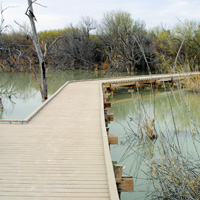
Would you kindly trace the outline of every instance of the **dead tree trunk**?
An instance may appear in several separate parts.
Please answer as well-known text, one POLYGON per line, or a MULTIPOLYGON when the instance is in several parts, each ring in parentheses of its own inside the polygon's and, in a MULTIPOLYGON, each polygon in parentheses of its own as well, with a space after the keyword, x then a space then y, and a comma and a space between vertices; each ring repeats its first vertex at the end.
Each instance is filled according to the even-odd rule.
POLYGON ((32 31, 32 38, 37 54, 39 60, 39 64, 41 75, 41 81, 38 80, 38 82, 40 85, 40 90, 42 97, 43 100, 46 100, 48 98, 47 81, 47 75, 45 63, 45 56, 42 51, 40 44, 39 39, 36 28, 35 23, 36 19, 33 11, 33 7, 32 4, 36 1, 28 0, 28 6, 27 10, 25 14, 29 17, 30 22, 32 31))

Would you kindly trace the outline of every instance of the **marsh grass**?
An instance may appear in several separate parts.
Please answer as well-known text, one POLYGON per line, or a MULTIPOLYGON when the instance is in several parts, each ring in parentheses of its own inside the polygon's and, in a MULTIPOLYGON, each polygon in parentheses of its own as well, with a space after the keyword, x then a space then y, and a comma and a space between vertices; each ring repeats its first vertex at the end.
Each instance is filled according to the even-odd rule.
MULTIPOLYGON (((132 115, 126 118, 126 125, 123 123, 127 145, 127 149, 122 156, 121 161, 125 160, 133 154, 137 154, 132 162, 132 167, 137 180, 137 172, 142 165, 146 166, 145 174, 150 186, 147 192, 147 199, 163 199, 167 200, 188 199, 200 200, 200 134, 199 101, 200 97, 199 90, 193 88, 190 92, 182 87, 182 81, 178 81, 178 83, 175 87, 164 88, 164 92, 158 95, 159 96, 154 95, 154 88, 150 93, 150 97, 145 99, 137 92, 132 94, 134 105, 132 115)), ((192 85, 196 78, 192 79, 187 78, 192 85)))
POLYGON ((186 78, 185 79, 181 81, 181 83, 185 88, 187 91, 198 93, 200 92, 200 76, 196 76, 192 77, 186 78))

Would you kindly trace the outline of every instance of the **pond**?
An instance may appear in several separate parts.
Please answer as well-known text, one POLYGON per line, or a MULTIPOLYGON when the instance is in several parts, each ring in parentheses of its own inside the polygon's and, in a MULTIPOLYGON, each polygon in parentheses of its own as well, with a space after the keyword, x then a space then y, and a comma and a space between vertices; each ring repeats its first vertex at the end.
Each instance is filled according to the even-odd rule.
MULTIPOLYGON (((125 166, 124 175, 130 175, 134 177, 134 192, 122 193, 122 200, 150 199, 149 194, 153 191, 152 182, 148 175, 151 174, 150 163, 154 158, 159 158, 160 154, 159 146, 163 140, 173 144, 174 147, 178 146, 185 156, 188 152, 196 158, 198 150, 200 151, 199 139, 200 103, 199 99, 200 95, 197 93, 190 93, 182 90, 162 89, 154 91, 148 91, 142 90, 139 92, 128 93, 126 88, 117 89, 117 93, 110 97, 109 100, 113 105, 108 111, 114 114, 114 121, 109 124, 111 134, 117 134, 119 137, 119 145, 112 145, 111 150, 112 160, 117 162, 125 166), (158 139, 154 140, 147 140, 145 133, 152 128, 158 139)), ((0 112, 0 119, 24 119, 39 106, 42 102, 40 93, 31 73, 0 73, 0 94, 3 99, 4 110, 0 112), (1 95, 7 92, 12 94, 11 98, 8 98, 8 95, 1 95)), ((74 80, 93 79, 111 77, 100 72, 88 71, 76 71, 50 70, 48 73, 48 93, 49 97, 60 87, 67 81, 74 80)), ((126 74, 120 74, 124 76, 126 74)))
POLYGON ((187 156, 188 153, 198 159, 198 153, 200 150, 199 129, 200 115, 199 117, 200 105, 199 100, 200 96, 199 94, 189 93, 184 91, 168 89, 169 90, 161 89, 154 91, 144 91, 129 93, 128 94, 127 89, 122 89, 108 99, 112 106, 108 111, 114 115, 114 121, 110 122, 109 126, 110 128, 110 134, 117 134, 119 138, 119 145, 111 145, 111 152, 112 160, 124 166, 124 175, 130 175, 134 177, 134 192, 122 192, 122 200, 151 199, 153 198, 149 195, 152 193, 153 189, 151 177, 148 175, 152 173, 150 167, 152 160, 157 158, 160 159, 159 146, 162 142, 163 136, 167 138, 166 141, 167 141, 175 146, 179 146, 182 153, 187 156), (144 132, 148 132, 147 123, 152 129, 152 121, 155 120, 154 126, 154 133, 159 136, 157 140, 153 140, 145 139, 144 132))
MULTIPOLYGON (((2 99, 4 108, 3 112, 0 108, 0 119, 15 119, 19 120, 24 119, 36 109, 42 102, 41 95, 37 86, 31 73, 0 73, 0 96, 2 99), (12 95, 11 98, 7 98, 11 92, 12 95), (6 95, 2 95, 3 92, 6 95)), ((48 95, 49 97, 65 83, 65 82, 73 80, 86 80, 91 79, 111 77, 120 76, 127 76, 127 73, 116 75, 105 75, 105 72, 99 71, 93 72, 95 71, 78 70, 74 71, 70 70, 56 70, 50 69, 48 72, 48 95)))

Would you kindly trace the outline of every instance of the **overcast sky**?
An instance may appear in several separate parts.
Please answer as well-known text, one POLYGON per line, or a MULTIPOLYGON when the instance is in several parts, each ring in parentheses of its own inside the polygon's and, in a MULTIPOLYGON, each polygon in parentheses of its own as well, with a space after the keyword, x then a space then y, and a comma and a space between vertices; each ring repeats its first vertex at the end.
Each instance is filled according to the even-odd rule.
MULTIPOLYGON (((200 0, 38 0, 37 2, 47 7, 48 8, 41 7, 37 5, 34 6, 34 11, 38 22, 37 27, 38 31, 53 29, 61 29, 68 26, 71 23, 76 25, 82 16, 88 16, 92 17, 98 21, 102 19, 104 13, 109 11, 116 10, 126 11, 131 14, 133 19, 137 19, 144 20, 146 24, 147 28, 149 28, 160 25, 162 24, 168 28, 172 27, 179 20, 184 21, 184 19, 191 19, 199 21, 200 17, 200 0)), ((15 28, 14 20, 21 24, 28 23, 28 20, 24 13, 25 13, 27 6, 27 0, 1 0, 3 8, 10 6, 15 6, 6 10, 4 14, 5 23, 11 25, 15 28)))

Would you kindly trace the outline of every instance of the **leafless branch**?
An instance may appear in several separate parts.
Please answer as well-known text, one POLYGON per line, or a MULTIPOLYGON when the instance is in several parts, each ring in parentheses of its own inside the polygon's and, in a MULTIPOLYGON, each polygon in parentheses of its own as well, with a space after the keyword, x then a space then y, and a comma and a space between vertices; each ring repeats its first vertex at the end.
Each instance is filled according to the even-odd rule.
POLYGON ((56 38, 52 43, 46 50, 44 54, 44 57, 45 59, 51 49, 59 40, 63 38, 63 36, 60 36, 56 38))
POLYGON ((26 31, 24 32, 27 32, 31 37, 31 32, 27 30, 24 26, 20 24, 16 21, 14 20, 15 23, 20 27, 26 31))
POLYGON ((42 7, 47 8, 47 6, 45 6, 36 2, 34 3, 42 7))

